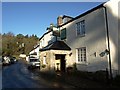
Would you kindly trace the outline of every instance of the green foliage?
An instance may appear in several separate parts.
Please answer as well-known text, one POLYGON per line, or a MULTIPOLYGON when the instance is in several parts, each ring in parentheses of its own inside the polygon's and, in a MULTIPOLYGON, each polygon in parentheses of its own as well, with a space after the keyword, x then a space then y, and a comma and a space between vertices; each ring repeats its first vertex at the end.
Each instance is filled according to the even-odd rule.
MULTIPOLYGON (((33 49, 34 45, 36 45, 39 38, 35 35, 29 36, 27 35, 25 36, 21 34, 16 35, 16 36, 11 32, 7 33, 4 33, 2 36, 2 46, 1 44, 2 48, 2 55, 18 55, 22 53, 26 54, 30 54, 28 53, 32 50, 30 49, 33 49)), ((1 51, 1 47, 0 49, 1 51)))

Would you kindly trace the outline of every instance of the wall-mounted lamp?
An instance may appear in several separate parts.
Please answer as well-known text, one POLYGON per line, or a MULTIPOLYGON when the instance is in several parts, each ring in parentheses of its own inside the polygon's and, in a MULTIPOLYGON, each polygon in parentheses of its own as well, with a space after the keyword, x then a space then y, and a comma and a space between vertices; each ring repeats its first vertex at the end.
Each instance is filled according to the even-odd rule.
POLYGON ((109 53, 109 52, 106 48, 105 52, 107 56, 109 53))
POLYGON ((100 53, 99 55, 102 57, 109 54, 109 52, 106 48, 106 50, 100 53))
POLYGON ((72 51, 69 55, 70 57, 72 55, 72 51))

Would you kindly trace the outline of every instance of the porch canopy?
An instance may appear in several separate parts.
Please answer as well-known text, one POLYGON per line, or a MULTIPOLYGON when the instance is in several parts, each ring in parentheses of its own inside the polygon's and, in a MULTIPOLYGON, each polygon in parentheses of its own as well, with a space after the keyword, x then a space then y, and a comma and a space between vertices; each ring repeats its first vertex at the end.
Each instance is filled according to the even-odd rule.
POLYGON ((57 41, 55 42, 54 42, 51 44, 41 49, 40 50, 40 51, 53 50, 71 50, 71 49, 65 42, 61 41, 57 41))

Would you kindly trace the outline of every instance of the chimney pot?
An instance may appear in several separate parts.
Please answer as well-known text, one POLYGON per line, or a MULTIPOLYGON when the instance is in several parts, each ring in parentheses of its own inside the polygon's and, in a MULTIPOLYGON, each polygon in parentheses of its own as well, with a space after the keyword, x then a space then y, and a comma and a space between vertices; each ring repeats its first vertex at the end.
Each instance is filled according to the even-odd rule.
POLYGON ((62 25, 63 22, 62 17, 63 16, 58 16, 57 20, 57 24, 58 26, 62 25))

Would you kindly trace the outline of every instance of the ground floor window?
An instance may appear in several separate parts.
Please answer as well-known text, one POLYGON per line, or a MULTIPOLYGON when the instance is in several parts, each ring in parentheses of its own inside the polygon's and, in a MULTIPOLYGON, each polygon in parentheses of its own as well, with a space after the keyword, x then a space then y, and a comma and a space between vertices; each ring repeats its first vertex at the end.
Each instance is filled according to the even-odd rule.
POLYGON ((84 62, 84 64, 87 60, 86 59, 86 47, 81 47, 83 48, 78 48, 77 51, 77 62, 79 63, 80 61, 80 63, 84 62))

